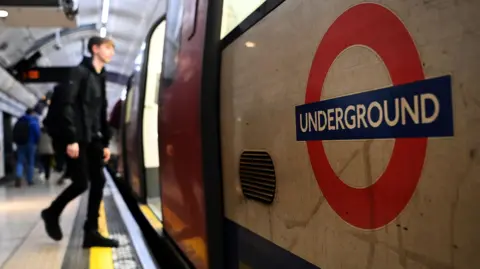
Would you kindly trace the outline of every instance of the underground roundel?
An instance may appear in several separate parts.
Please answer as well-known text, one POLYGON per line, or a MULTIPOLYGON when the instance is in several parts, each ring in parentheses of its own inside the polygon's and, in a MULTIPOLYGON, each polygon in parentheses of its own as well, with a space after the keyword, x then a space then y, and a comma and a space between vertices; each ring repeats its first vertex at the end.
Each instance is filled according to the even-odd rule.
POLYGON ((399 18, 389 10, 378 4, 366 3, 354 6, 337 18, 327 31, 319 45, 311 67, 306 91, 305 104, 296 107, 296 132, 298 141, 306 141, 311 165, 321 190, 332 209, 345 221, 356 227, 366 229, 374 229, 384 226, 396 218, 411 199, 420 178, 425 157, 428 137, 440 137, 453 136, 453 129, 451 80, 450 76, 425 79, 420 58, 411 36, 399 18), (395 138, 395 143, 391 158, 384 172, 375 183, 366 188, 356 188, 348 186, 337 176, 327 160, 322 140, 380 139, 381 138, 395 138), (356 45, 367 46, 378 54, 385 64, 394 86, 321 101, 322 89, 327 73, 338 55, 347 48, 356 45))

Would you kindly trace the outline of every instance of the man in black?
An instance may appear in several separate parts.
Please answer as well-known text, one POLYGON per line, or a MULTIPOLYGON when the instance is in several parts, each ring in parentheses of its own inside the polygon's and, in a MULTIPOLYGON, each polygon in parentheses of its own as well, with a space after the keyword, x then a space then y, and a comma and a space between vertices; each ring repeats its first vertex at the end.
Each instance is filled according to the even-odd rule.
POLYGON ((59 217, 67 204, 85 191, 88 187, 88 179, 90 182, 90 189, 88 203, 87 217, 84 227, 85 232, 83 245, 84 249, 95 246, 106 247, 118 247, 117 241, 103 237, 98 231, 99 208, 103 195, 105 180, 103 173, 103 167, 110 157, 110 152, 107 147, 111 136, 107 120, 107 108, 105 76, 104 65, 110 61, 114 54, 114 43, 107 38, 93 37, 89 40, 88 48, 93 58, 85 58, 80 65, 74 68, 69 78, 68 86, 61 99, 62 113, 60 123, 66 146, 66 152, 69 157, 67 161, 71 174, 72 184, 63 191, 41 215, 45 223, 45 227, 48 234, 53 240, 61 240, 62 232, 59 223, 59 217))

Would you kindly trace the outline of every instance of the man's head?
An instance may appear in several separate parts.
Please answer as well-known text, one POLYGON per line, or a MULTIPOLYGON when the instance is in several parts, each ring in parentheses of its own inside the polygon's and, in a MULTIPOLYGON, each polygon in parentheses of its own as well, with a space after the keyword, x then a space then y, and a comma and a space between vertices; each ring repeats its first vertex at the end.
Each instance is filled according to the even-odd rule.
POLYGON ((88 45, 88 49, 92 56, 92 57, 96 57, 96 58, 104 63, 109 63, 114 55, 115 51, 115 47, 113 42, 111 39, 99 37, 100 36, 94 36, 89 39, 88 45))
POLYGON ((35 113, 34 109, 30 108, 27 108, 26 112, 24 112, 28 115, 34 115, 35 113))

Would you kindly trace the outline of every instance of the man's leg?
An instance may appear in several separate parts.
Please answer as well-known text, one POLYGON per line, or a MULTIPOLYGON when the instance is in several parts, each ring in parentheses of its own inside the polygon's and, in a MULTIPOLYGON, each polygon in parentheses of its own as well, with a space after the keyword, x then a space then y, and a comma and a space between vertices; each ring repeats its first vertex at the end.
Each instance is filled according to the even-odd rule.
POLYGON ((88 203, 87 218, 84 226, 85 234, 83 247, 87 248, 95 246, 106 247, 118 247, 118 241, 103 237, 98 231, 98 221, 100 205, 103 197, 103 191, 105 184, 105 178, 103 172, 103 168, 104 164, 103 159, 103 148, 100 142, 92 142, 88 147, 88 154, 87 152, 88 160, 90 187, 89 198, 88 203))
POLYGON ((42 211, 42 217, 45 223, 45 227, 48 234, 53 240, 60 240, 62 237, 62 233, 58 221, 59 221, 59 217, 67 204, 85 191, 88 187, 88 166, 85 145, 80 145, 79 157, 76 159, 70 159, 68 164, 72 170, 72 184, 65 189, 51 204, 50 207, 42 211))
POLYGON ((36 146, 32 144, 28 144, 26 148, 26 156, 27 160, 26 165, 26 175, 27 181, 29 185, 33 185, 33 177, 35 168, 36 154, 36 146))
POLYGON ((64 168, 64 159, 62 155, 64 155, 61 153, 55 153, 55 170, 58 172, 62 172, 64 168))
POLYGON ((46 180, 49 180, 51 173, 52 167, 52 163, 53 155, 49 154, 50 155, 46 155, 45 166, 46 180))
POLYGON ((70 178, 69 171, 69 158, 67 154, 65 152, 65 146, 57 141, 57 142, 54 143, 54 147, 56 162, 56 171, 59 172, 63 172, 62 176, 57 180, 57 184, 59 185, 63 185, 63 182, 64 184, 66 178, 70 178))
POLYGON ((65 181, 65 179, 69 179, 72 177, 70 176, 71 172, 69 166, 69 158, 65 153, 64 160, 66 161, 65 164, 65 169, 61 177, 58 179, 57 184, 62 186, 65 181))
POLYGON ((37 158, 37 162, 36 167, 38 168, 38 172, 41 174, 45 172, 44 170, 43 161, 43 155, 39 154, 38 154, 37 158))
POLYGON ((40 156, 41 161, 41 165, 43 172, 44 170, 45 175, 45 179, 48 181, 50 176, 51 166, 51 158, 52 156, 48 154, 44 154, 40 156))
POLYGON ((16 150, 17 155, 16 170, 16 177, 19 179, 23 178, 24 172, 24 163, 26 163, 26 146, 24 145, 19 145, 21 146, 17 146, 17 152, 16 150))

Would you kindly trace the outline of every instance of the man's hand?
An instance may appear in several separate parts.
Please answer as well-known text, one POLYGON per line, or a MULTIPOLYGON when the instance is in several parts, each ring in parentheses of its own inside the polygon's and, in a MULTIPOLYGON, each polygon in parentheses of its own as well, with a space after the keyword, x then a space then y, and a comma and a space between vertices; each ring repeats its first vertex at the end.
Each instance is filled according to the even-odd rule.
POLYGON ((68 145, 67 146, 66 153, 70 158, 74 159, 78 158, 79 154, 79 147, 78 143, 73 143, 68 145))
POLYGON ((111 156, 111 152, 110 152, 109 148, 104 148, 103 151, 104 155, 103 153, 104 157, 104 161, 106 164, 109 160, 111 156))

